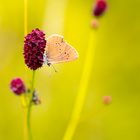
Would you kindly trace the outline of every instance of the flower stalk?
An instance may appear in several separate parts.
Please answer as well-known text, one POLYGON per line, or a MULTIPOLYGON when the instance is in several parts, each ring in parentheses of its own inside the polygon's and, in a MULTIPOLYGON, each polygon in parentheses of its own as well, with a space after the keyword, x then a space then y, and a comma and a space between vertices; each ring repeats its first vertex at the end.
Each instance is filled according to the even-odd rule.
POLYGON ((30 100, 28 107, 27 118, 28 134, 28 140, 32 140, 32 136, 31 125, 31 116, 32 102, 33 97, 34 87, 35 75, 35 71, 33 71, 31 85, 31 90, 30 97, 31 95, 30 100))
POLYGON ((89 39, 87 51, 85 60, 82 73, 81 77, 80 86, 79 84, 79 89, 75 103, 71 117, 70 121, 67 128, 63 138, 63 140, 72 140, 74 134, 80 119, 82 110, 84 105, 87 93, 89 81, 90 81, 90 76, 91 76, 94 58, 96 46, 96 38, 94 30, 93 32, 92 30, 89 36, 89 39))
POLYGON ((23 105, 23 109, 24 123, 24 140, 32 140, 32 136, 31 123, 31 113, 33 101, 32 102, 33 97, 34 87, 35 76, 35 72, 34 70, 32 74, 32 78, 30 92, 25 94, 24 95, 23 99, 23 103, 26 103, 23 105), (28 96, 28 100, 27 101, 27 96, 28 96), (29 94, 29 97, 28 95, 26 94, 29 94))

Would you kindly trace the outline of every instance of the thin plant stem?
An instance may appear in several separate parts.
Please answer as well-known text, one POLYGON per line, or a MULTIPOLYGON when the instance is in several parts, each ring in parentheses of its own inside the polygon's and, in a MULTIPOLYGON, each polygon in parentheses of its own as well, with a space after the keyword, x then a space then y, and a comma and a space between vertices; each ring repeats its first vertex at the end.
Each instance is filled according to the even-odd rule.
MULTIPOLYGON (((24 140, 29 140, 29 133, 28 122, 27 124, 28 120, 28 116, 27 118, 28 114, 28 104, 26 96, 27 95, 23 96, 22 97, 23 112, 23 121, 24 125, 23 123, 24 130, 23 128, 24 132, 24 140)), ((28 20, 27 14, 28 16, 28 9, 27 11, 28 7, 27 9, 28 5, 28 0, 24 0, 24 36, 28 35, 27 34, 28 28, 28 23, 27 18, 28 20)))
POLYGON ((24 127, 24 140, 32 140, 32 136, 31 125, 31 116, 32 102, 33 95, 34 89, 35 74, 35 71, 33 71, 32 75, 32 79, 31 84, 30 93, 25 93, 30 95, 28 96, 29 100, 27 102, 27 96, 22 96, 22 99, 21 101, 22 101, 23 111, 23 117, 24 121, 23 119, 24 127), (26 105, 24 104, 22 100, 25 100, 23 101, 26 102, 26 105))
POLYGON ((23 128, 24 134, 24 140, 28 140, 28 135, 27 124, 27 107, 25 108, 24 106, 23 108, 23 117, 24 129, 23 128))
POLYGON ((32 105, 32 101, 34 89, 35 73, 35 71, 33 71, 31 84, 30 95, 29 103, 28 107, 27 116, 27 122, 28 136, 28 140, 32 140, 32 136, 31 127, 31 113, 32 105))
POLYGON ((87 93, 88 87, 89 82, 92 71, 93 61, 94 56, 95 52, 96 44, 95 34, 94 31, 91 31, 89 38, 88 46, 86 56, 85 55, 85 60, 82 73, 81 78, 81 79, 78 92, 76 100, 72 114, 68 126, 64 135, 63 140, 72 140, 74 134, 76 129, 79 122, 80 117, 85 101, 87 93))
POLYGON ((28 23, 28 15, 27 17, 28 13, 27 9, 29 8, 27 8, 28 4, 28 0, 24 0, 24 36, 28 35, 27 34, 28 27, 27 29, 28 23))

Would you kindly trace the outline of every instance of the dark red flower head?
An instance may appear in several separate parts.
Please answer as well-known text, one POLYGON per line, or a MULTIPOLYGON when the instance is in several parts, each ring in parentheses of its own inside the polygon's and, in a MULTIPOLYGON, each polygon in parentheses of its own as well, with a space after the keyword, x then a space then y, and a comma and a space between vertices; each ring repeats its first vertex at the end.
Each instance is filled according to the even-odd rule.
POLYGON ((13 92, 17 95, 21 95, 21 94, 26 92, 26 89, 23 81, 21 80, 23 79, 17 78, 16 78, 12 80, 10 84, 10 87, 13 92))
POLYGON ((35 70, 41 67, 42 66, 44 61, 43 62, 43 57, 46 45, 45 35, 42 31, 38 29, 35 29, 25 37, 24 46, 24 56, 25 62, 28 67, 33 70, 35 70))
POLYGON ((106 10, 107 8, 107 4, 106 0, 97 0, 97 1, 93 9, 93 15, 97 17, 101 16, 106 10))

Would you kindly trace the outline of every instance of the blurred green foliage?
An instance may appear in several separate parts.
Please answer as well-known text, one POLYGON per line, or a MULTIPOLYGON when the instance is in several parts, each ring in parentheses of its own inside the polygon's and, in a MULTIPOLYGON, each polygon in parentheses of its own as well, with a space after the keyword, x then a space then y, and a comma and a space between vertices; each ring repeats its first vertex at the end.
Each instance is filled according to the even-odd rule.
MULTIPOLYGON (((82 112, 81 119, 74 135, 73 140, 138 140, 140 139, 140 100, 140 47, 140 18, 139 9, 140 1, 138 0, 131 1, 131 0, 124 1, 120 0, 108 0, 108 9, 105 15, 99 19, 100 25, 99 30, 96 31, 97 45, 96 47, 93 68, 85 104, 82 112), (111 95, 113 99, 112 104, 106 107, 102 104, 102 96, 111 95)), ((91 14, 92 0, 39 0, 30 0, 28 7, 28 32, 37 27, 44 30, 48 36, 53 33, 58 33, 64 35, 66 40, 72 44, 78 51, 80 56, 78 60, 70 63, 56 65, 56 69, 60 72, 56 73, 50 68, 46 67, 38 70, 36 80, 36 87, 42 100, 42 105, 33 108, 32 117, 32 127, 34 140, 61 140, 67 127, 77 94, 82 70, 88 42, 90 27, 90 23, 92 18, 91 14)), ((12 94, 9 89, 9 82, 14 77, 22 77, 29 86, 31 74, 30 70, 25 66, 22 53, 23 53, 23 1, 13 0, 4 1, 0 0, 0 58, 1 62, 0 67, 0 134, 0 140, 7 140, 11 139, 18 140, 22 140, 22 129, 23 124, 22 119, 23 118, 22 109, 20 105, 20 98, 12 94)))

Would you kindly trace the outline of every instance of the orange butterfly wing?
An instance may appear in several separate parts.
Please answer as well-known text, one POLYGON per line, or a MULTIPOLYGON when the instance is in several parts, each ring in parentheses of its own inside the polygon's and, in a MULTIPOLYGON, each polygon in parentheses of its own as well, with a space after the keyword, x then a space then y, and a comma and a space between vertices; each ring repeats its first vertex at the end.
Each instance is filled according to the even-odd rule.
POLYGON ((64 41, 63 36, 57 35, 58 34, 54 34, 50 36, 47 39, 46 54, 48 63, 53 64, 64 62, 67 62, 72 61, 78 58, 78 53, 75 48, 74 48, 66 42, 64 41))

